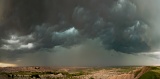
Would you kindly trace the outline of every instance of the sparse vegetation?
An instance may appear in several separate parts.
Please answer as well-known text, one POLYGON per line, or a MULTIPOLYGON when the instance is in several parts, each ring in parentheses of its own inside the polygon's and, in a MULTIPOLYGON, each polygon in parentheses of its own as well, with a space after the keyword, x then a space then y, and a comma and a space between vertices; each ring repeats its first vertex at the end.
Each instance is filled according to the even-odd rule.
POLYGON ((117 71, 120 72, 127 73, 132 71, 136 68, 130 67, 122 67, 124 68, 120 68, 120 70, 117 71))
MULTIPOLYGON (((36 78, 40 78, 44 79, 42 78, 49 79, 95 79, 99 78, 98 79, 102 78, 103 79, 105 78, 110 79, 109 77, 114 77, 112 76, 120 75, 125 73, 129 73, 125 76, 132 77, 129 72, 131 72, 137 68, 135 67, 110 67, 102 68, 98 67, 96 68, 81 68, 75 69, 77 68, 70 69, 72 68, 64 69, 66 68, 60 69, 48 70, 46 71, 45 69, 41 68, 39 68, 35 70, 35 67, 33 71, 26 70, 25 72, 25 70, 21 70, 12 72, 13 71, 9 72, 1 72, 0 70, 0 75, 3 75, 8 78, 13 78, 17 79, 21 77, 25 77, 25 79, 36 78), (42 71, 40 70, 43 69, 42 71)), ((152 78, 153 77, 153 78, 154 79, 158 78, 160 79, 158 73, 159 75, 160 71, 160 67, 151 67, 151 71, 144 74, 140 79, 146 79, 149 73, 150 74, 149 76, 153 76, 149 79, 152 79, 152 78)), ((136 77, 141 71, 142 70, 140 70, 134 73, 136 77)), ((25 69, 27 69, 26 67, 25 69)))
MULTIPOLYGON (((56 75, 61 74, 62 75, 67 79, 79 79, 75 77, 79 76, 88 74, 82 71, 77 72, 77 71, 73 73, 58 71, 60 72, 56 71, 54 71, 50 72, 52 71, 44 72, 35 72, 21 71, 17 71, 19 72, 7 73, 2 72, 4 73, 0 73, 0 75, 6 75, 11 78, 12 77, 14 77, 14 75, 19 75, 23 76, 24 75, 28 75, 28 77, 33 78, 40 78, 41 75, 52 75, 50 74, 56 75)), ((61 77, 57 77, 54 79, 63 79, 61 77)), ((46 79, 53 79, 55 78, 51 78, 49 77, 46 79)))

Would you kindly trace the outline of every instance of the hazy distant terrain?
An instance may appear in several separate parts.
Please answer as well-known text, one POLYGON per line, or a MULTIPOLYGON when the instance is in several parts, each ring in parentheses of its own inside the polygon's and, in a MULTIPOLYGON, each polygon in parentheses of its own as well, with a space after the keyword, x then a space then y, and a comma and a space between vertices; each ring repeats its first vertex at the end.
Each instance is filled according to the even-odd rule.
POLYGON ((89 67, 39 67, 33 66, 35 67, 10 67, 0 68, 0 79, 159 79, 160 77, 160 67, 108 67, 104 68, 98 67, 93 68, 89 67))

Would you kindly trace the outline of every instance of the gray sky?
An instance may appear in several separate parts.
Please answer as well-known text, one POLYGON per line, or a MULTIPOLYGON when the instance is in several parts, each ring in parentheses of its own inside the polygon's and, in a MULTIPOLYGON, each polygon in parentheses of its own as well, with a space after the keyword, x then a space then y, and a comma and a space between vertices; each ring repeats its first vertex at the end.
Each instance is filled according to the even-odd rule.
POLYGON ((160 13, 159 15, 160 10, 159 6, 160 2, 159 0, 99 0, 31 0, 0 0, 0 59, 0 63, 8 63, 15 64, 19 66, 31 66, 35 65, 44 66, 101 66, 124 65, 156 65, 160 64, 159 60, 160 58, 160 34, 159 29, 160 13))

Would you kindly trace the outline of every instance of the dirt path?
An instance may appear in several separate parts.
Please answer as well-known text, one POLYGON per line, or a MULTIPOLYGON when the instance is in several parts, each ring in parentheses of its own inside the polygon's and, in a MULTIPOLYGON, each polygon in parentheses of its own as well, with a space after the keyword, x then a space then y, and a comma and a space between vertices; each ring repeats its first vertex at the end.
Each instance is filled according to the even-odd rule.
POLYGON ((144 73, 148 72, 151 68, 149 67, 143 67, 140 71, 140 73, 133 79, 137 79, 141 77, 144 73))

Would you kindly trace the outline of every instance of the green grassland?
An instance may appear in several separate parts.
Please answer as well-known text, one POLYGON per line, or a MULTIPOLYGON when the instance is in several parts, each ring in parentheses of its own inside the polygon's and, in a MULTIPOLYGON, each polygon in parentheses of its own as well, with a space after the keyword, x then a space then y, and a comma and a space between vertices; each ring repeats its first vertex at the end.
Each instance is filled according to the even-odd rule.
POLYGON ((139 79, 160 79, 160 67, 151 67, 151 70, 143 74, 139 79))

